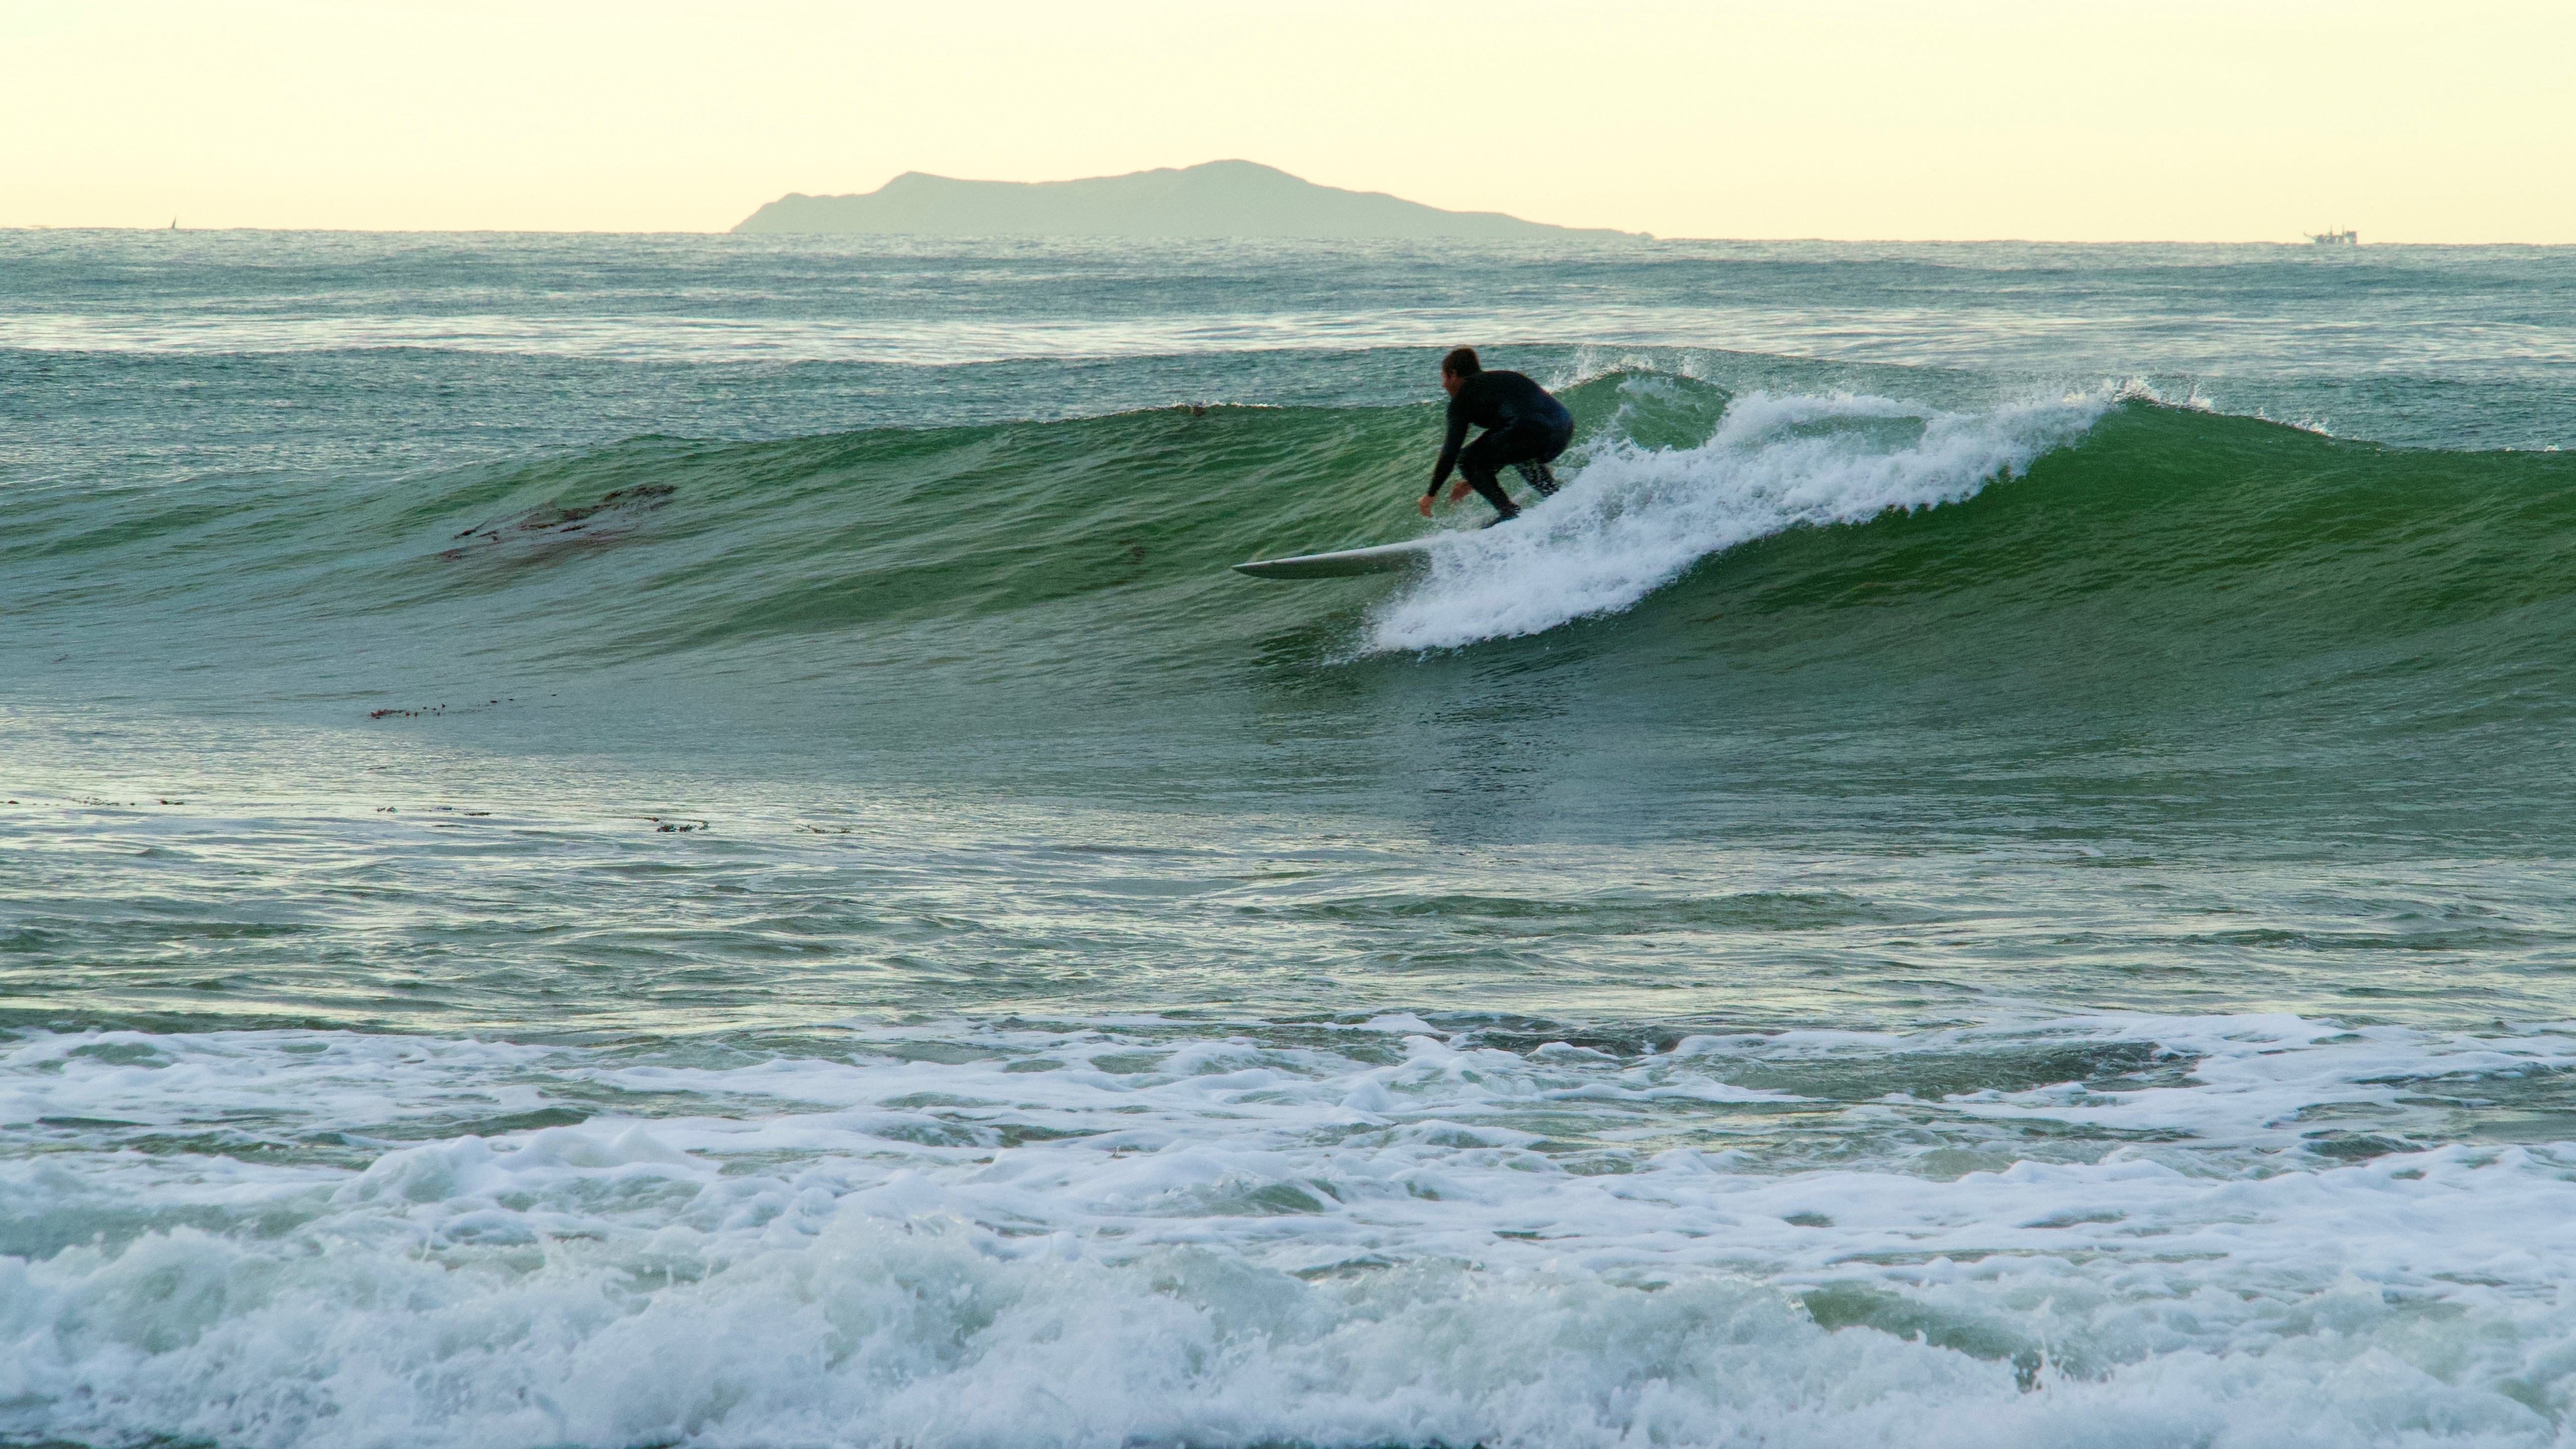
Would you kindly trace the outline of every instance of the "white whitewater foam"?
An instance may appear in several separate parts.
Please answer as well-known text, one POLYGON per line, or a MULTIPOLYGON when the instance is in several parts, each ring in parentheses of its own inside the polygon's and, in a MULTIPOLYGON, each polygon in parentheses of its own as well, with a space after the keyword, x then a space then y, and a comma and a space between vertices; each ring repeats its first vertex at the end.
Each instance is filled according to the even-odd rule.
POLYGON ((1736 398, 1707 442, 1689 449, 1643 449, 1615 439, 1594 448, 1560 490, 1507 526, 1441 535, 1426 577, 1379 608, 1369 629, 1374 650, 1424 650, 1544 631, 1574 619, 1627 609, 1710 554, 1796 526, 1861 523, 1892 509, 1912 510, 1958 501, 2079 437, 2118 399, 2112 395, 2070 395, 1973 413, 1952 413, 1877 396, 1781 396, 1756 392, 1736 398))
POLYGON ((2576 1148, 2451 1144, 2339 1166, 2296 1148, 2320 1118, 2404 1125, 2419 1099, 2576 1069, 2576 1037, 2556 1028, 2465 1038, 2274 1017, 2079 1017, 1894 1036, 1819 1031, 1698 1037, 1641 1058, 1560 1043, 1504 1052, 1395 1016, 1289 1039, 959 1025, 853 1031, 847 1054, 700 1066, 632 1061, 604 1051, 313 1032, 29 1034, 0 1047, 0 1224, 97 1227, 0 1261, 0 1434, 120 1444, 158 1435, 253 1446, 1010 1445, 2159 1445, 2552 1444, 2576 1384, 2576 1148), (2126 1048, 2135 1079, 1840 1105, 1731 1077, 1918 1058, 1977 1075, 1982 1053, 2126 1048), (580 1125, 399 1140, 459 1117, 580 1101, 608 1108, 580 1125), (2059 1125, 1963 1172, 1938 1155, 2002 1115, 2059 1125), (331 1138, 354 1145, 348 1164, 264 1163, 242 1145, 331 1138), (1775 1162, 1781 1123, 1793 1138, 1845 1130, 1836 1164, 1775 1162), (170 1149, 180 1133, 232 1141, 225 1154, 170 1149))

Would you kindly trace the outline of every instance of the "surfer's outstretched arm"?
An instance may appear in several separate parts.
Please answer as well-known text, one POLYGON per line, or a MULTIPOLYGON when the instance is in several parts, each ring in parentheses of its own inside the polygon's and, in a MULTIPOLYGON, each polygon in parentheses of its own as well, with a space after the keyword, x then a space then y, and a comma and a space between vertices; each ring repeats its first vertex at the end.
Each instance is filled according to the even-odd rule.
MULTIPOLYGON (((1420 512, 1426 517, 1430 516, 1433 503, 1443 483, 1447 481, 1457 463, 1470 423, 1469 411, 1454 394, 1449 402, 1446 438, 1429 485, 1419 503, 1420 512)), ((1453 501, 1457 493, 1453 489, 1453 501)))

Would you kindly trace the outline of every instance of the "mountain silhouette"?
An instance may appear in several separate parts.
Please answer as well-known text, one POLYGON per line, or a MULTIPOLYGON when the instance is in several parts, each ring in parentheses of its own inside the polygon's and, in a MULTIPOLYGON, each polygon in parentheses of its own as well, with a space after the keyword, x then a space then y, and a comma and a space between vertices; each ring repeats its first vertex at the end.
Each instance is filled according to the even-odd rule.
POLYGON ((1638 234, 1554 226, 1492 212, 1448 211, 1388 195, 1318 185, 1269 166, 1242 160, 1220 160, 1184 168, 1165 168, 1107 177, 1036 183, 964 180, 908 171, 871 193, 837 196, 793 194, 764 205, 732 230, 752 234, 803 233, 1328 238, 1615 239, 1638 234))

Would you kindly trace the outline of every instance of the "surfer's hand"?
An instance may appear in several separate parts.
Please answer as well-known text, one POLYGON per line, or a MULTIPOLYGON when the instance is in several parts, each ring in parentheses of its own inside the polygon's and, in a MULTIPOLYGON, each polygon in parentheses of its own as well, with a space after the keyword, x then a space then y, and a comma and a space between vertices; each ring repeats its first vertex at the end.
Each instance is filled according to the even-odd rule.
POLYGON ((1427 493, 1419 499, 1419 512, 1426 518, 1432 517, 1434 495, 1427 493))
POLYGON ((1448 496, 1448 502, 1456 503, 1465 498, 1471 487, 1469 482, 1462 480, 1452 484, 1448 496))

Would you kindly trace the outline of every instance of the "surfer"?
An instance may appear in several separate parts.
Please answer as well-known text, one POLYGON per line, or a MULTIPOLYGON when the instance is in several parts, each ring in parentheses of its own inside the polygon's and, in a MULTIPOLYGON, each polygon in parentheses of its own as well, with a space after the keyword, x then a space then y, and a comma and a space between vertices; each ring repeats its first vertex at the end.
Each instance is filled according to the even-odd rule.
POLYGON ((1498 511, 1497 523, 1517 517, 1519 509, 1496 479, 1501 467, 1513 465, 1542 497, 1553 495, 1558 486, 1548 465, 1570 445, 1573 423, 1564 405, 1524 374, 1483 368, 1474 349, 1460 346, 1444 356, 1441 382, 1449 397, 1446 438, 1429 487, 1418 505, 1427 518, 1441 487, 1454 468, 1463 479, 1450 490, 1449 501, 1456 502, 1472 487, 1498 511), (1470 425, 1488 429, 1463 447, 1470 425))

